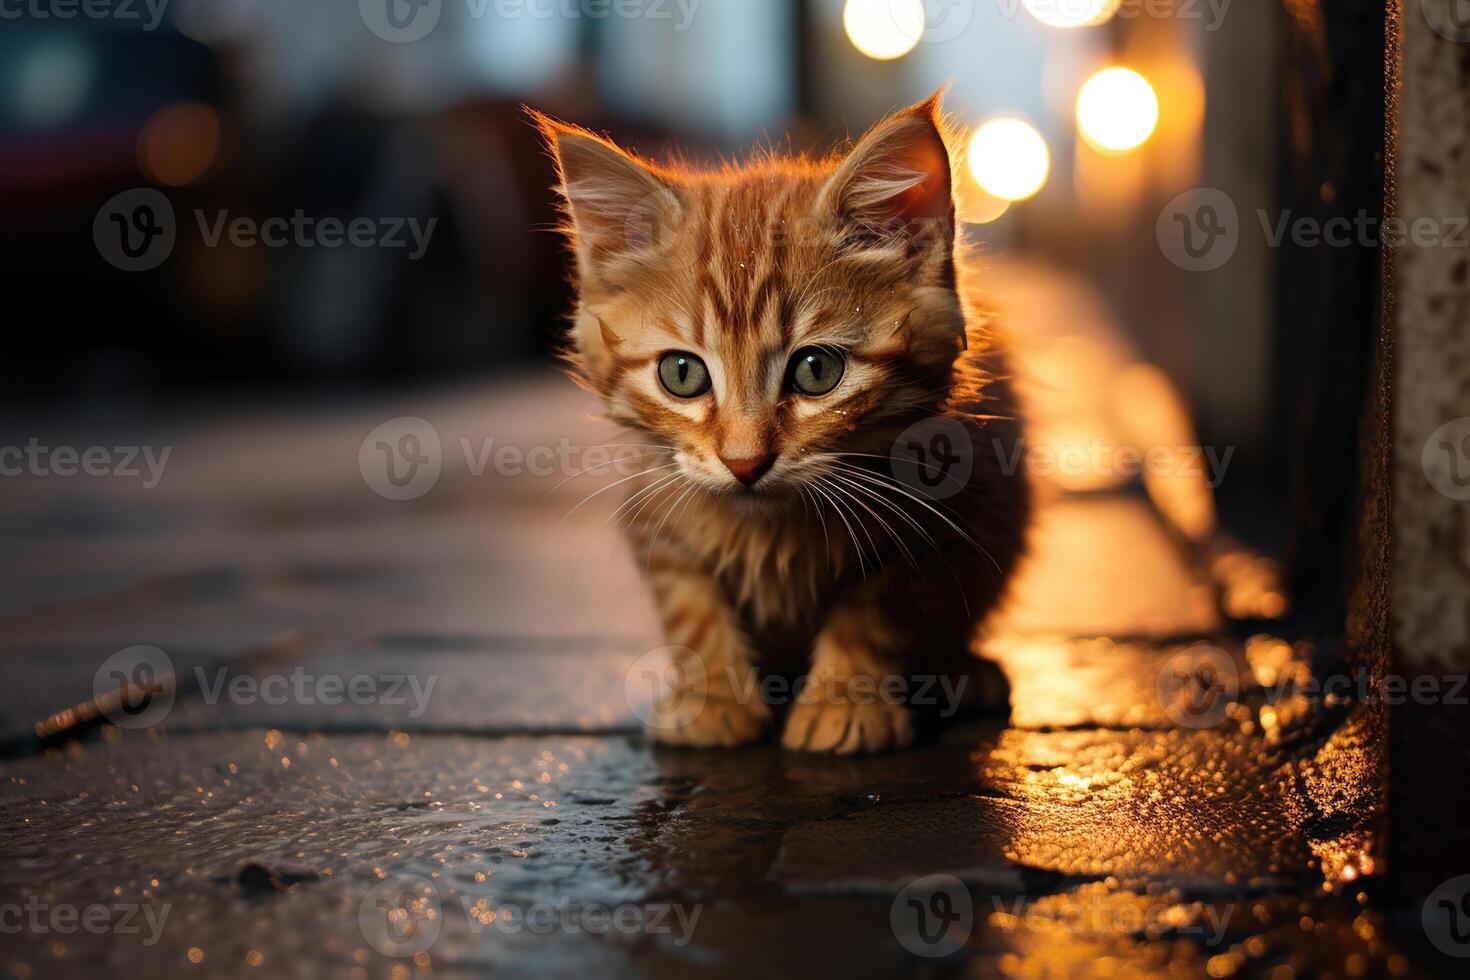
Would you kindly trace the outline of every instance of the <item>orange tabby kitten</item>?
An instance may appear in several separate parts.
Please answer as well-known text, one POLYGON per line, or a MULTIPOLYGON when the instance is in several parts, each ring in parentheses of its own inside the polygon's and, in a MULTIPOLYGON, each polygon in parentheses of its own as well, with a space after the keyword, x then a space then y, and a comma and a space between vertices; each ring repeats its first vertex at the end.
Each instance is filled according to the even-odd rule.
POLYGON ((965 670, 976 625, 1001 597, 1022 546, 1029 500, 1023 477, 1006 465, 1020 434, 1002 357, 957 269, 950 161, 936 95, 877 123, 845 156, 817 161, 764 155, 744 165, 702 170, 646 163, 588 131, 535 115, 557 160, 580 294, 569 345, 577 376, 603 400, 608 417, 644 434, 657 464, 629 483, 628 536, 647 570, 670 644, 682 649, 681 688, 666 693, 650 732, 661 741, 698 746, 741 744, 761 738, 775 720, 770 702, 787 700, 782 740, 791 749, 845 753, 882 751, 911 743, 918 692, 955 691, 933 683, 941 671, 965 670), (805 675, 791 692, 751 683, 759 677, 805 675))

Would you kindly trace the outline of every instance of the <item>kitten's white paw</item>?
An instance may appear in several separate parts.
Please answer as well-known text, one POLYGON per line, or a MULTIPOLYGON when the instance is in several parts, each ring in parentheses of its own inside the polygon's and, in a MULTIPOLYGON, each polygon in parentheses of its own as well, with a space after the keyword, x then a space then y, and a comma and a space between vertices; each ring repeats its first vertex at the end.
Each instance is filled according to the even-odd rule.
POLYGON ((696 701, 686 696, 680 704, 661 700, 655 711, 655 716, 645 728, 650 737, 665 744, 693 747, 732 747, 757 741, 763 737, 770 722, 770 711, 764 703, 748 704, 731 699, 712 696, 696 701))
POLYGON ((816 752, 831 752, 842 755, 882 752, 906 747, 912 743, 914 735, 913 720, 910 711, 902 705, 880 702, 865 704, 816 702, 794 704, 786 723, 781 743, 788 749, 816 752))

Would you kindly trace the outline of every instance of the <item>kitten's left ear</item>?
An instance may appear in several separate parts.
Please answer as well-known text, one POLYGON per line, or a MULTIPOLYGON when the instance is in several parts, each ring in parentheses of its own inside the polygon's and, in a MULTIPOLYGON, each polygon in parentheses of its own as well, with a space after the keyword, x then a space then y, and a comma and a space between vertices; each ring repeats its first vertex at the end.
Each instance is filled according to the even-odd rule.
POLYGON ((822 191, 818 205, 866 235, 886 238, 900 232, 911 246, 924 251, 936 245, 953 245, 954 209, 951 187, 951 161, 943 134, 940 113, 942 89, 923 101, 893 114, 873 126, 838 167, 822 191))
POLYGON ((527 109, 555 158, 559 179, 558 187, 571 220, 568 228, 577 252, 584 282, 597 279, 620 259, 649 259, 669 244, 683 212, 676 186, 659 170, 590 131, 553 120, 543 114, 527 109))

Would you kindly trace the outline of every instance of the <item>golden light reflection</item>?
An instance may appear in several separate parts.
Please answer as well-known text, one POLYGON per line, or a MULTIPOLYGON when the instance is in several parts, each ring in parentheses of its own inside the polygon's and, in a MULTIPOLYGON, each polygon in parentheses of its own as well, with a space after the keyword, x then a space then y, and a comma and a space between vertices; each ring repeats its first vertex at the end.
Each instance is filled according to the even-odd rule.
POLYGON ((1036 19, 1047 26, 1066 29, 1100 25, 1111 19, 1121 7, 1122 0, 1023 0, 1025 8, 1036 19))
POLYGON ((844 28, 851 43, 863 54, 876 60, 893 60, 911 52, 926 30, 923 0, 846 0, 843 16, 844 28))
POLYGON ((1116 66, 1097 72, 1082 87, 1077 98, 1076 116, 1080 132, 1089 143, 1100 150, 1111 153, 1124 153, 1141 146, 1153 134, 1159 118, 1159 102, 1152 86, 1141 74, 1128 68, 1116 66))
POLYGON ((1290 604, 1286 596, 1282 570, 1277 562, 1242 546, 1223 536, 1213 543, 1206 558, 1212 578, 1218 583, 1221 593, 1221 605, 1232 618, 1282 620, 1290 611, 1290 604))
POLYGON ((193 183, 205 175, 216 160, 221 144, 222 127, 219 115, 212 107, 199 103, 181 103, 160 108, 144 125, 137 142, 137 156, 141 172, 154 181, 169 186, 182 186, 193 183))
POLYGON ((968 155, 970 169, 981 189, 996 198, 1007 201, 1022 201, 1035 195, 1046 183, 1050 167, 1050 155, 1043 137, 1033 126, 1019 119, 1004 117, 987 121, 975 131, 969 144, 968 155))

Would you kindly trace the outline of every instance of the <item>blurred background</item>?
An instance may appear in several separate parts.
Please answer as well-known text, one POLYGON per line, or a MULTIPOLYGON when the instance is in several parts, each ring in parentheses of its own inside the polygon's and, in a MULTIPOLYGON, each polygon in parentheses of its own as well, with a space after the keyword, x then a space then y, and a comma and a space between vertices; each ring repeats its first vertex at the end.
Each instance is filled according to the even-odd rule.
MULTIPOLYGON (((738 157, 756 143, 825 152, 894 108, 950 84, 946 106, 969 150, 959 191, 967 236, 993 271, 992 281, 1063 342, 1068 318, 1105 321, 1134 356, 1155 362, 1185 395, 1205 445, 1237 448, 1221 498, 1256 538, 1272 536, 1283 500, 1270 498, 1289 451, 1274 379, 1290 368, 1291 347, 1274 334, 1273 265, 1252 213, 1275 202, 1283 99, 1278 70, 1285 8, 1200 0, 350 0, 307 4, 286 0, 142 0, 62 17, 59 5, 17 6, 0 29, 0 184, 7 279, 26 301, 5 336, 0 381, 9 399, 114 417, 200 396, 347 393, 500 375, 547 362, 558 319, 570 309, 565 256, 555 234, 550 163, 520 110, 523 103, 599 130, 650 157, 678 146, 695 160, 738 157), (1200 186, 1223 190, 1243 217, 1228 257, 1202 274, 1160 246, 1161 207, 1200 186), (162 260, 128 272, 99 248, 99 208, 135 187, 161 190, 173 210, 176 235, 162 260), (240 217, 259 225, 299 214, 309 221, 372 219, 379 242, 399 224, 402 247, 327 246, 312 234, 271 247, 222 232, 240 217)), ((1122 363, 1113 355, 1071 344, 1067 370, 1122 363)))

